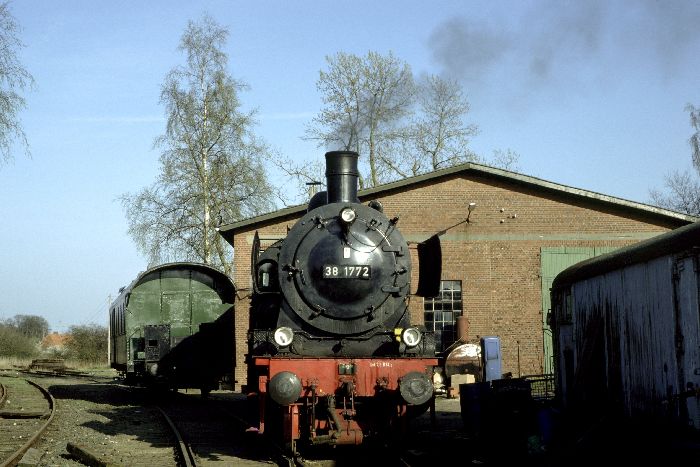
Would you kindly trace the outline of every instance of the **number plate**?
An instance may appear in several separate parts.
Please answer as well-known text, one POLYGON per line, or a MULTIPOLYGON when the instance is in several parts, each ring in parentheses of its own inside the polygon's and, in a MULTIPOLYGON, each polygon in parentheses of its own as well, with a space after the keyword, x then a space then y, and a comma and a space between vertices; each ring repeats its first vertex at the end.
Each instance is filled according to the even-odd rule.
POLYGON ((339 278, 343 279, 347 278, 362 279, 370 279, 371 271, 370 266, 364 265, 324 265, 322 277, 330 279, 339 278))

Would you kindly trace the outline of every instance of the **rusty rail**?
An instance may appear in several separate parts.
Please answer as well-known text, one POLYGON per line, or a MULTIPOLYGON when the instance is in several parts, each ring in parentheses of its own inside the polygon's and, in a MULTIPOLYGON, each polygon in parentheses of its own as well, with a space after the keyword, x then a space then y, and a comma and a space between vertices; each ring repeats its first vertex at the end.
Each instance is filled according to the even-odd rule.
MULTIPOLYGON (((27 441, 6 460, 0 465, 0 467, 11 467, 16 465, 20 461, 22 457, 37 441, 52 421, 55 414, 56 403, 55 400, 48 390, 36 383, 26 378, 22 378, 28 383, 38 389, 47 400, 49 404, 49 415, 46 421, 27 441)), ((6 399, 7 396, 7 390, 3 385, 3 394, 6 399)))

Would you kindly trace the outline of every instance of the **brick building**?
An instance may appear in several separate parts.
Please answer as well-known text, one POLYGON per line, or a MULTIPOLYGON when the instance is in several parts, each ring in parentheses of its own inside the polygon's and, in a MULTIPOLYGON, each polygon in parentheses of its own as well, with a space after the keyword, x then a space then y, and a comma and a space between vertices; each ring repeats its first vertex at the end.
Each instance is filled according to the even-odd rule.
MULTIPOLYGON (((456 317, 462 314, 468 318, 470 339, 480 336, 500 336, 504 371, 516 376, 551 373, 551 337, 546 318, 549 307, 549 287, 555 275, 569 265, 589 257, 649 238, 697 220, 692 216, 567 186, 512 172, 472 163, 469 163, 361 191, 357 194, 363 203, 376 199, 380 200, 388 217, 400 216, 399 228, 410 245, 414 262, 412 283, 414 292, 418 274, 416 244, 439 232, 442 245, 442 273, 441 294, 435 298, 411 297, 410 309, 414 322, 423 322, 435 331, 442 350, 457 340, 456 317), (469 214, 468 205, 475 202, 475 209, 469 214)), ((234 281, 237 287, 236 320, 236 381, 245 385, 246 372, 244 362, 249 305, 248 296, 251 290, 250 261, 254 234, 257 230, 263 246, 285 236, 286 232, 307 210, 305 205, 283 209, 266 215, 223 226, 219 231, 234 248, 234 281)))

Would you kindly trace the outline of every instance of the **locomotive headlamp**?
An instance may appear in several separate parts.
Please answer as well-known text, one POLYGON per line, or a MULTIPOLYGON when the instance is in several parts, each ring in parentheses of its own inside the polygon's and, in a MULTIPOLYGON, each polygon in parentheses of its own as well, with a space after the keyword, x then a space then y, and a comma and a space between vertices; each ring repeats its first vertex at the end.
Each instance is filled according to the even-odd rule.
POLYGON ((285 347, 291 344, 294 336, 293 330, 288 327, 280 327, 275 330, 273 337, 276 344, 281 347, 285 347))
POLYGON ((401 338, 404 344, 408 347, 414 347, 418 345, 421 341, 422 335, 419 329, 415 327, 411 327, 404 329, 401 335, 401 338))
POLYGON ((351 224, 356 218, 356 213, 352 208, 348 207, 342 209, 340 213, 340 217, 343 222, 347 224, 351 224))

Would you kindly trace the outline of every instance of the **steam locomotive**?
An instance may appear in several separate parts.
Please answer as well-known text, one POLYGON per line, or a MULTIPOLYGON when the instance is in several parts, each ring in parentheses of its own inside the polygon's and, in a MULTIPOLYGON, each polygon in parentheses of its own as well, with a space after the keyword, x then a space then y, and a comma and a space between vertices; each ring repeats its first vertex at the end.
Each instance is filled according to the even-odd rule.
POLYGON ((415 294, 411 293, 411 256, 408 245, 398 228, 398 217, 388 218, 379 200, 361 204, 357 196, 358 177, 357 152, 333 151, 325 154, 327 189, 314 195, 309 202, 306 213, 289 229, 285 237, 263 250, 256 232, 252 253, 252 285, 247 364, 248 382, 256 385, 260 431, 281 443, 293 454, 314 445, 354 445, 400 437, 411 418, 427 411, 433 397, 432 370, 437 364, 434 335, 422 326, 411 323, 408 309, 409 297, 439 287, 439 239, 432 238, 419 248, 419 260, 428 255, 436 269, 426 272, 421 264, 420 284, 415 294))

